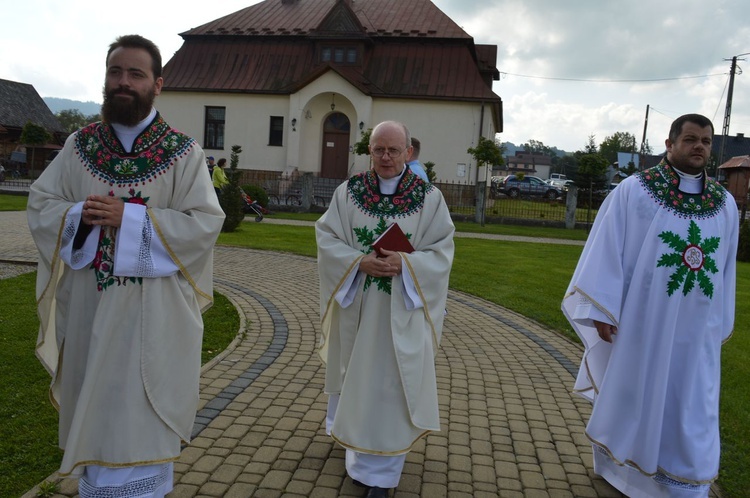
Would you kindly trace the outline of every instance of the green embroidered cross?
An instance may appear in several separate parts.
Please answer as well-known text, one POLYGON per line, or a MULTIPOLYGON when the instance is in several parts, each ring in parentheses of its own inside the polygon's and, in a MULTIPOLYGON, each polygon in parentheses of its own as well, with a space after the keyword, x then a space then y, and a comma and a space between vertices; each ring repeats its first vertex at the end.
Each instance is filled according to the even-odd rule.
MULTIPOLYGON (((360 251, 368 255, 371 251, 371 247, 374 242, 388 227, 384 217, 381 217, 375 228, 371 230, 366 227, 358 228, 353 229, 359 243, 365 248, 360 251)), ((365 292, 374 281, 376 283, 378 290, 382 291, 389 295, 391 294, 391 287, 392 277, 375 277, 367 275, 364 285, 365 292)), ((411 238, 411 234, 406 233, 407 238, 411 238)))
POLYGON ((656 267, 677 267, 670 277, 667 291, 670 296, 682 286, 682 293, 686 296, 693 288, 697 279, 700 290, 709 298, 713 298, 713 285, 707 272, 717 273, 718 269, 715 260, 709 256, 719 248, 720 237, 712 237, 702 240, 699 226, 692 219, 688 230, 688 241, 684 240, 674 233, 666 231, 658 235, 660 239, 676 252, 662 254, 656 267))

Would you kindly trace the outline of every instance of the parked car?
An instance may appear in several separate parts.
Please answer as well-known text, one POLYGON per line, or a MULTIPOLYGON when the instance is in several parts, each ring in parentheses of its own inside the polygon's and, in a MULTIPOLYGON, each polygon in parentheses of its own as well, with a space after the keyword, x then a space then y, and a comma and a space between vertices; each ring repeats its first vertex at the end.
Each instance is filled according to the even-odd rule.
POLYGON ((525 175, 520 178, 515 175, 510 175, 493 184, 496 193, 502 193, 512 198, 537 196, 549 199, 554 199, 563 196, 564 192, 561 188, 550 184, 538 177, 529 175, 525 175))

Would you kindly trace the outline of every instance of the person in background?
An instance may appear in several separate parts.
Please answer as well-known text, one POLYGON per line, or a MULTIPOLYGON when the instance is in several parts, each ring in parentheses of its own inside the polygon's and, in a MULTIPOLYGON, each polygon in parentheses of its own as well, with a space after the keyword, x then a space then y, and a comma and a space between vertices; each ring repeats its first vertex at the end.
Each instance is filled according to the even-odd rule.
POLYGON ((136 34, 117 37, 107 51, 102 122, 90 124, 68 137, 63 149, 30 188, 27 212, 30 230, 39 251, 37 298, 40 327, 36 354, 52 377, 50 396, 59 413, 59 445, 64 451, 59 472, 63 477, 79 477, 79 495, 83 498, 106 496, 164 497, 173 488, 173 462, 179 458, 182 440, 189 443, 198 402, 203 326, 201 313, 213 303, 213 248, 225 216, 212 192, 204 152, 193 139, 171 128, 153 106, 163 86, 161 56, 154 43, 136 34))
POLYGON ((384 497, 398 485, 407 453, 419 438, 440 429, 434 359, 441 337, 449 277, 454 251, 453 237, 454 229, 447 206, 440 191, 431 184, 422 181, 405 166, 411 152, 409 131, 402 123, 386 121, 373 128, 369 146, 373 164, 371 170, 354 176, 337 188, 327 211, 316 223, 322 330, 319 354, 326 367, 325 391, 329 396, 326 428, 328 433, 346 449, 346 470, 357 485, 365 486, 367 497, 384 497), (393 223, 398 224, 415 250, 409 254, 386 250, 381 257, 371 247, 377 236, 393 223))
POLYGON ((410 160, 406 163, 410 170, 415 174, 421 178, 426 182, 430 182, 426 172, 425 168, 419 160, 420 151, 421 147, 421 142, 416 138, 412 137, 411 140, 412 150, 412 154, 410 160))
POLYGON ((212 156, 208 156, 207 159, 207 168, 208 166, 209 175, 211 175, 212 177, 214 167, 215 167, 214 157, 212 156))
POLYGON ((563 312, 586 346, 574 391, 594 402, 586 433, 593 446, 594 470, 628 497, 705 497, 718 474, 720 450, 719 423, 720 359, 722 345, 733 332, 739 218, 735 201, 720 184, 707 176, 706 166, 710 156, 714 130, 711 121, 700 114, 687 114, 673 121, 666 143, 666 156, 659 165, 626 178, 608 195, 600 209, 561 306, 563 312))
POLYGON ((222 188, 229 183, 229 181, 224 170, 226 163, 226 158, 220 158, 217 163, 213 170, 212 177, 213 184, 217 197, 219 196, 222 188))

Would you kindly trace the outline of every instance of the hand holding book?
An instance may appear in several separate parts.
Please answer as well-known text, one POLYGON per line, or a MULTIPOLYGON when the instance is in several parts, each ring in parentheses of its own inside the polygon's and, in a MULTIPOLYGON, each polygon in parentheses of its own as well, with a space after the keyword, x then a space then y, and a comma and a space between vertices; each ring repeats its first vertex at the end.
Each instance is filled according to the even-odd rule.
POLYGON ((393 223, 373 242, 372 247, 380 258, 384 256, 380 249, 399 252, 412 253, 414 249, 409 240, 397 223, 393 223))

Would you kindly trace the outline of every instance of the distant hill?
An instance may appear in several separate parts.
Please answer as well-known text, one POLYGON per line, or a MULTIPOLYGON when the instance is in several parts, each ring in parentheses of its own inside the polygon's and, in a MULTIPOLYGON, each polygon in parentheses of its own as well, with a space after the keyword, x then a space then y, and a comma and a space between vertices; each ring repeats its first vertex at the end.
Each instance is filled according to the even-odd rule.
POLYGON ((76 109, 85 116, 89 116, 99 114, 101 109, 101 104, 91 101, 85 102, 61 98, 49 97, 44 97, 43 99, 54 115, 64 110, 76 109))

